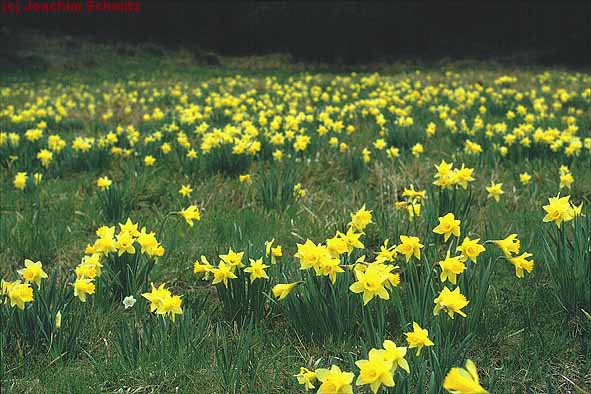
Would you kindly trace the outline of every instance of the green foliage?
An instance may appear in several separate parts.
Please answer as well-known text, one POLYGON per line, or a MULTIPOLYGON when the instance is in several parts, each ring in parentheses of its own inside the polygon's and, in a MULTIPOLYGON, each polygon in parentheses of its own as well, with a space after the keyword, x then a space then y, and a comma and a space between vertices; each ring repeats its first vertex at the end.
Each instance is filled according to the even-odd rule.
POLYGON ((572 222, 563 223, 559 229, 553 223, 547 224, 544 234, 544 255, 547 268, 555 288, 554 295, 559 301, 562 307, 570 313, 578 314, 581 308, 590 309, 591 305, 591 216, 576 216, 572 222))
POLYGON ((134 198, 132 192, 127 185, 119 186, 113 183, 108 189, 102 190, 97 190, 97 201, 98 209, 107 223, 123 222, 129 216, 134 203, 134 198))
POLYGON ((296 166, 293 162, 282 166, 275 167, 263 172, 257 177, 256 186, 258 202, 265 208, 270 210, 273 209, 280 211, 284 211, 296 203, 297 198, 294 194, 294 188, 297 182, 297 177, 296 166))
POLYGON ((58 281, 56 272, 49 273, 49 278, 43 282, 40 290, 34 284, 34 302, 25 304, 25 309, 21 310, 16 307, 11 307, 9 303, 0 306, 0 317, 3 323, 1 327, 1 348, 2 356, 9 349, 23 348, 41 354, 48 354, 53 357, 76 357, 78 350, 78 335, 85 320, 86 308, 74 299, 72 288, 64 281, 58 281), (62 318, 57 319, 58 313, 62 318))
MULTIPOLYGON (((202 350, 202 346, 206 338, 209 325, 209 319, 205 306, 206 298, 199 303, 185 306, 183 314, 177 317, 174 322, 158 315, 148 314, 129 316, 117 324, 115 335, 115 348, 118 356, 116 360, 124 370, 135 370, 139 365, 156 363, 161 369, 171 365, 195 365, 203 362, 206 356, 202 350)), ((146 301, 140 300, 136 305, 146 301)))

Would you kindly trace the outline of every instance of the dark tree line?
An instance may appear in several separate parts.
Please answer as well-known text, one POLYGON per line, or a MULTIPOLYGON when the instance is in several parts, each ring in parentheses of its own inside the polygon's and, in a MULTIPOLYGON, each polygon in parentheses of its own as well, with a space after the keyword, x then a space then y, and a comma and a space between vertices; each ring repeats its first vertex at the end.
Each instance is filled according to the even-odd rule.
POLYGON ((134 42, 151 42, 169 45, 193 45, 222 54, 241 55, 279 52, 290 53, 296 60, 354 64, 403 58, 418 58, 427 60, 464 57, 479 58, 498 58, 533 53, 536 61, 581 66, 591 65, 591 2, 494 2, 490 3, 462 2, 354 3, 248 3, 217 3, 207 4, 185 1, 144 1, 140 14, 130 15, 99 14, 83 15, 37 15, 3 16, 4 24, 33 27, 43 30, 57 30, 69 33, 86 35, 94 39, 134 42))

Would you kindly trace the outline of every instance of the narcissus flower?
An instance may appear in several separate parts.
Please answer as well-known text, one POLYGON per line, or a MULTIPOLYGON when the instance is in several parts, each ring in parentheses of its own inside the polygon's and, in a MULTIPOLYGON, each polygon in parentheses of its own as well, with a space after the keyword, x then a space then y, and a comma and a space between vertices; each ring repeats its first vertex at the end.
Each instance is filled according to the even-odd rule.
POLYGON ((199 211, 198 207, 194 205, 190 205, 190 206, 183 210, 178 213, 186 220, 187 224, 191 227, 193 227, 193 220, 200 221, 201 217, 200 211, 199 211))
POLYGON ((93 279, 82 278, 78 278, 74 283, 73 288, 74 286, 74 296, 78 297, 81 302, 86 302, 87 295, 91 295, 95 293, 96 288, 94 282, 93 284, 93 279))
POLYGON ((303 385, 306 390, 311 390, 315 388, 314 384, 313 383, 317 380, 316 373, 304 367, 301 367, 300 370, 299 374, 295 375, 297 379, 299 384, 303 385))
POLYGON ((409 364, 405 358, 407 351, 407 347, 397 347, 393 341, 389 340, 385 340, 383 343, 384 353, 384 358, 393 362, 392 370, 393 372, 399 367, 406 371, 407 373, 411 373, 410 372, 409 364))
POLYGON ((418 237, 410 236, 400 235, 400 239, 401 243, 396 247, 396 251, 400 253, 405 255, 407 263, 413 255, 419 261, 421 256, 421 249, 425 246, 420 243, 420 239, 418 237))
POLYGON ((357 269, 354 271, 357 281, 348 288, 354 293, 363 293, 364 306, 376 296, 384 300, 388 300, 390 296, 386 288, 389 278, 388 271, 382 268, 384 265, 378 263, 368 264, 364 271, 357 269))
POLYGON ((505 193, 502 189, 502 183, 497 183, 491 182, 491 185, 486 187, 486 191, 488 192, 488 198, 494 198, 496 202, 500 202, 500 196, 505 193))
POLYGON ((512 234, 501 240, 495 240, 493 241, 502 251, 506 257, 510 258, 514 254, 518 254, 520 249, 520 242, 517 238, 517 234, 512 234))
POLYGON ((547 213, 543 220, 544 222, 548 222, 553 221, 560 228, 561 222, 566 222, 571 220, 575 218, 575 213, 570 203, 570 196, 561 197, 559 196, 549 198, 549 204, 542 207, 547 213))
POLYGON ((229 265, 233 273, 236 268, 240 268, 244 267, 244 265, 242 261, 244 253, 245 252, 236 252, 231 249, 233 248, 230 248, 227 254, 221 255, 219 255, 219 258, 224 262, 229 265))
POLYGON ((251 185, 252 183, 252 176, 249 174, 239 175, 239 180, 241 183, 245 183, 251 185))
POLYGON ((53 158, 53 153, 46 149, 42 149, 42 150, 38 152, 36 157, 40 160, 43 167, 47 168, 52 160, 53 158))
POLYGON ((112 181, 106 176, 102 177, 99 177, 96 182, 97 187, 102 190, 108 190, 112 184, 112 181))
POLYGON ((355 363, 360 370, 356 383, 357 386, 366 385, 370 385, 371 391, 376 394, 382 384, 387 387, 393 387, 395 383, 393 377, 393 361, 385 359, 384 354, 384 350, 371 349, 367 360, 358 360, 355 363))
POLYGON ((269 278, 265 270, 268 266, 263 263, 262 258, 255 260, 250 258, 250 266, 244 269, 244 271, 250 274, 251 283, 258 279, 267 279, 269 278))
POLYGON ((531 175, 530 175, 526 172, 519 174, 520 182, 524 185, 530 184, 529 183, 531 179, 531 175))
POLYGON ((206 257, 202 255, 200 258, 201 258, 201 264, 198 260, 194 262, 194 267, 193 272, 197 274, 204 274, 203 279, 207 280, 214 267, 210 264, 206 257))
POLYGON ((55 327, 58 331, 61 327, 62 323, 62 315, 61 311, 59 311, 56 313, 55 320, 55 327))
POLYGON ((450 370, 444 379, 443 388, 451 394, 488 394, 487 390, 480 385, 476 365, 471 360, 467 360, 465 364, 465 368, 461 368, 455 367, 450 370))
POLYGON ((25 283, 35 283, 39 289, 41 286, 41 280, 48 277, 46 273, 43 270, 41 261, 34 262, 26 258, 24 262, 25 267, 17 272, 23 279, 25 283))
POLYGON ((453 235, 459 238, 460 232, 460 227, 461 221, 455 219, 454 213, 449 213, 439 218, 439 224, 433 230, 433 232, 444 236, 444 242, 448 242, 447 241, 452 234, 453 235))
POLYGON ((145 165, 149 167, 153 166, 155 164, 156 160, 153 156, 149 155, 145 157, 144 160, 145 165))
POLYGON ((13 183, 15 188, 20 190, 24 190, 27 182, 28 176, 26 172, 18 172, 15 177, 13 183))
POLYGON ((283 300, 292 291, 300 282, 293 282, 295 283, 283 284, 278 284, 273 287, 272 292, 275 297, 279 300, 283 300))
POLYGON ((479 243, 480 239, 479 238, 472 240, 467 236, 466 236, 463 241, 461 245, 460 245, 455 249, 461 253, 464 261, 468 260, 468 259, 475 263, 477 262, 477 257, 486 250, 484 246, 479 243))
POLYGON ((411 332, 405 333, 409 347, 410 348, 417 348, 416 356, 419 356, 421 351, 423 347, 433 346, 434 344, 428 337, 428 330, 421 328, 417 322, 413 322, 413 331, 411 332))
POLYGON ((351 215, 351 221, 349 224, 353 229, 357 231, 362 232, 368 224, 372 223, 372 210, 366 210, 365 203, 361 209, 351 215))
POLYGON ((182 185, 180 189, 179 190, 179 194, 180 194, 185 197, 189 197, 193 190, 190 185, 182 185))
POLYGON ((434 303, 436 304, 434 308, 433 314, 438 315, 441 310, 445 310, 452 319, 456 313, 463 317, 467 316, 461 309, 468 305, 469 302, 464 295, 460 293, 460 288, 456 287, 452 292, 445 286, 436 299, 435 297, 434 303))
POLYGON ((221 261, 216 268, 211 269, 212 274, 213 272, 214 278, 211 285, 215 285, 219 283, 223 283, 226 288, 228 287, 228 279, 235 279, 238 277, 234 273, 231 265, 227 264, 223 261, 221 261))
POLYGON ((531 273, 534 267, 534 260, 526 260, 533 254, 525 252, 518 256, 513 257, 509 258, 509 262, 514 265, 515 269, 516 277, 520 278, 524 278, 524 271, 531 273))
POLYGON ((352 394, 352 383, 354 378, 354 374, 350 372, 343 372, 337 365, 332 365, 330 369, 316 369, 316 375, 318 380, 322 383, 318 390, 317 394, 352 394))
POLYGON ((2 282, 2 292, 8 295, 9 300, 10 298, 11 307, 17 307, 23 311, 25 307, 25 304, 29 302, 33 302, 33 290, 29 283, 23 283, 19 280, 12 282, 2 282))
POLYGON ((445 260, 438 262, 442 270, 440 277, 441 282, 448 280, 453 284, 456 284, 457 280, 457 275, 460 275, 466 268, 461 255, 454 257, 450 257, 450 252, 448 249, 445 260))
POLYGON ((279 257, 283 256, 282 252, 282 248, 281 245, 276 245, 278 246, 273 247, 273 243, 275 242, 275 238, 270 241, 266 241, 265 244, 265 250, 266 256, 270 256, 271 258, 271 264, 276 264, 276 258, 279 257))
POLYGON ((126 297, 125 297, 122 302, 124 306, 125 310, 126 309, 132 308, 135 304, 136 302, 136 299, 131 295, 126 297))

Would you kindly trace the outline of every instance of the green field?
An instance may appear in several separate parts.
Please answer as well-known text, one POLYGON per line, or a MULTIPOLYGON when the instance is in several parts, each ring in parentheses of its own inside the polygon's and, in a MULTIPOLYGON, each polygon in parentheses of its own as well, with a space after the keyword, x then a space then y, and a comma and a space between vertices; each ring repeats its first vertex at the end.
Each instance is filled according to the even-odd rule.
MULTIPOLYGON (((474 360, 482 386, 492 393, 591 393, 591 75, 569 70, 472 62, 378 65, 352 70, 290 63, 286 57, 220 58, 221 66, 204 66, 194 52, 130 46, 123 48, 79 43, 74 53, 59 40, 48 39, 34 48, 35 63, 0 76, 0 275, 4 282, 0 308, 3 393, 305 393, 295 376, 303 366, 312 371, 337 366, 356 375, 351 384, 355 393, 370 393, 370 385, 358 380, 360 361, 388 340, 407 348, 413 321, 428 330, 433 346, 406 349, 410 374, 385 359, 379 361, 397 384, 391 389, 382 381, 379 393, 443 393, 448 370, 474 360), (544 221, 548 199, 559 194, 572 202, 558 206, 562 225, 544 221), (433 230, 449 212, 459 221, 459 233, 443 236, 433 230), (444 288, 459 288, 470 303, 458 307, 458 300, 434 302, 444 288), (472 260, 457 250, 468 236, 487 249, 472 260), (517 233, 519 249, 505 253, 493 242, 517 233), (422 246, 420 257, 406 250, 401 236, 417 236, 422 246), (365 295, 351 290, 351 285, 375 274, 379 284, 366 282, 365 295), (277 284, 298 283, 286 297, 278 300, 277 284), (42 263, 45 279, 33 268, 23 271, 25 259, 42 263), (180 212, 192 206, 196 209, 191 225, 180 212), (170 293, 151 292, 150 283, 165 284, 170 293), (446 268, 447 279, 441 275, 447 252, 456 268, 446 268), (136 304, 126 309, 123 298, 133 295, 136 304), (282 249, 265 250, 267 240, 282 249)), ((320 370, 310 392, 347 393, 347 384, 336 390, 320 370)))

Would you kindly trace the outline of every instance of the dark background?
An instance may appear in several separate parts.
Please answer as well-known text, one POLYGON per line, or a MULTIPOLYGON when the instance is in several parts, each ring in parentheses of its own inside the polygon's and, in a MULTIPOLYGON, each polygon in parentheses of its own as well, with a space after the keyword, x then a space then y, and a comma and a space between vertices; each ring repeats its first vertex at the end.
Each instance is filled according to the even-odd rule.
MULTIPOLYGON (((162 45, 198 47, 224 55, 242 55, 276 53, 290 53, 295 61, 320 62, 346 65, 405 59, 429 60, 468 58, 518 61, 585 67, 591 65, 591 1, 569 2, 499 2, 485 3, 461 1, 456 2, 350 3, 296 3, 292 2, 206 3, 183 1, 154 1, 140 0, 142 9, 139 14, 37 15, 0 15, 0 24, 10 28, 33 28, 43 31, 60 31, 94 40, 135 43, 147 41, 162 45)), ((4 38, 1 45, 19 46, 18 38, 12 37, 9 44, 4 38)))

